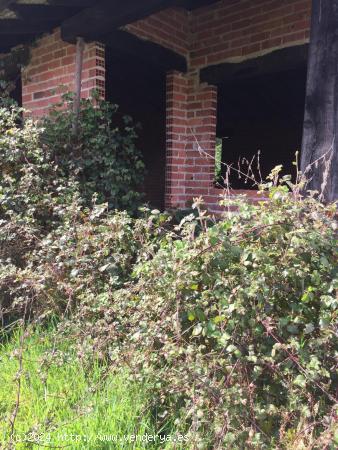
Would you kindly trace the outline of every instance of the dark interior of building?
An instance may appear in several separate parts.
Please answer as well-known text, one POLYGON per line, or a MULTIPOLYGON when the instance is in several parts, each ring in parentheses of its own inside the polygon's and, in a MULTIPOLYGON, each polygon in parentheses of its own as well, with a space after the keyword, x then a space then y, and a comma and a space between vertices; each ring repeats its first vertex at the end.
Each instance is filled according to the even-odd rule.
MULTIPOLYGON (((238 162, 246 173, 248 162, 254 160, 252 168, 259 179, 259 171, 257 167, 257 156, 259 152, 260 169, 263 180, 276 165, 283 165, 283 174, 295 174, 295 168, 292 164, 295 159, 296 151, 300 151, 302 138, 305 100, 306 76, 306 66, 296 69, 280 72, 235 79, 219 85, 218 116, 218 137, 222 139, 222 161, 238 169, 238 162)), ((253 184, 235 171, 231 169, 229 181, 233 189, 247 189, 254 188, 253 184)), ((223 165, 222 174, 224 178, 226 169, 223 165)))
POLYGON ((146 173, 144 189, 145 193, 145 199, 152 207, 164 208, 165 169, 165 72, 157 67, 131 56, 106 48, 106 96, 107 100, 119 105, 119 113, 130 115, 135 121, 141 124, 138 134, 137 146, 142 153, 146 167, 146 173))
POLYGON ((10 93, 10 97, 20 106, 22 106, 22 84, 21 75, 18 73, 15 79, 15 87, 12 89, 10 93))
MULTIPOLYGON (((283 165, 283 174, 295 175, 295 155, 301 148, 305 101, 306 77, 306 62, 296 67, 270 73, 251 73, 247 69, 242 77, 240 71, 231 79, 218 83, 218 113, 217 136, 222 139, 222 161, 236 169, 247 173, 248 163, 252 162, 252 169, 257 180, 264 179, 276 165, 283 165)), ((106 91, 108 100, 119 105, 119 113, 131 115, 134 120, 142 125, 138 132, 137 146, 142 152, 147 172, 144 185, 145 197, 151 206, 163 209, 165 181, 165 71, 136 57, 107 48, 106 61, 106 91)), ((243 176, 239 176, 237 170, 231 170, 229 179, 232 189, 255 189, 258 187, 243 176)), ((222 177, 225 178, 226 166, 222 166, 222 177)), ((217 185, 222 186, 222 179, 217 185)))

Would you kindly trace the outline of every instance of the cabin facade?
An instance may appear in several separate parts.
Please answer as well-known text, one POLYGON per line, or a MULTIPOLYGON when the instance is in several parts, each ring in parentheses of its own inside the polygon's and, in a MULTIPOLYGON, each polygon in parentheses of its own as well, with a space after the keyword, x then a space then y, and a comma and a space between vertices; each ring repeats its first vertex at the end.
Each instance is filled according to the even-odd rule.
MULTIPOLYGON (((220 160, 236 168, 239 159, 250 162, 259 152, 263 177, 277 164, 283 164, 287 174, 291 171, 296 151, 301 150, 302 169, 311 166, 309 188, 323 190, 326 201, 336 200, 338 196, 338 155, 335 131, 338 126, 338 0, 126 0, 122 1, 64 0, 0 0, 0 54, 5 55, 18 45, 27 45, 30 50, 29 62, 20 75, 18 90, 22 104, 37 118, 46 114, 50 106, 60 101, 62 92, 76 90, 76 71, 81 63, 81 97, 89 97, 92 89, 97 89, 102 97, 119 105, 121 112, 129 114, 143 125, 139 140, 148 172, 145 188, 148 201, 159 208, 184 208, 190 205, 194 197, 202 196, 210 212, 219 212, 219 198, 223 191, 216 165, 220 160), (81 42, 85 42, 82 58, 77 58, 81 42), (221 150, 216 158, 216 141, 221 150)), ((254 200, 258 195, 243 178, 232 176, 233 195, 243 191, 254 200)))

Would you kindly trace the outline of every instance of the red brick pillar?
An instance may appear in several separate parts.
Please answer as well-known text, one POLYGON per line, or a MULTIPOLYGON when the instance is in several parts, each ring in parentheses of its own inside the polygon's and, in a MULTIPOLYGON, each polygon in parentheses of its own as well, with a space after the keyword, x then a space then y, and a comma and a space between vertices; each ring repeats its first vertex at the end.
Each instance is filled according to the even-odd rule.
POLYGON ((215 198, 214 179, 217 108, 217 88, 206 84, 200 84, 196 72, 185 75, 173 71, 167 75, 167 155, 166 178, 166 190, 165 207, 170 208, 184 208, 190 206, 194 197, 203 196, 207 203, 215 198))
POLYGON ((167 74, 166 99, 166 177, 165 208, 185 207, 185 179, 186 175, 185 170, 186 161, 187 133, 188 93, 188 80, 184 75, 178 72, 171 72, 167 74))

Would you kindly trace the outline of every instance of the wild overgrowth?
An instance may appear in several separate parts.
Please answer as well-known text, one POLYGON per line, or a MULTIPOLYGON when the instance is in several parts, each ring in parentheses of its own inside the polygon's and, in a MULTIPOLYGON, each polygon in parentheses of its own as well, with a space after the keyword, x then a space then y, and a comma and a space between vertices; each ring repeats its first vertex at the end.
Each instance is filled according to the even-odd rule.
POLYGON ((53 158, 63 171, 65 175, 74 174, 79 182, 79 190, 82 198, 90 205, 94 194, 97 195, 99 203, 107 202, 109 209, 115 209, 126 210, 130 213, 135 213, 142 200, 141 190, 144 177, 144 165, 141 154, 136 148, 137 132, 137 127, 129 116, 123 116, 119 114, 117 105, 101 100, 96 96, 92 99, 82 99, 76 134, 73 128, 74 123, 73 100, 72 95, 68 94, 63 97, 63 101, 52 109, 48 117, 44 118, 43 125, 44 129, 43 138, 48 147, 53 153, 53 158))
MULTIPOLYGON (((1 214, 5 222, 0 231, 6 252, 1 264, 0 280, 2 312, 7 312, 7 318, 23 314, 25 319, 43 323, 51 317, 58 319, 57 335, 75 338, 77 352, 89 365, 94 356, 115 371, 127 366, 131 379, 148 387, 152 401, 152 410, 162 422, 163 427, 175 425, 190 438, 188 448, 271 449, 333 449, 337 443, 336 417, 337 365, 337 230, 335 205, 322 205, 311 196, 302 198, 300 185, 292 185, 288 177, 280 178, 277 167, 261 190, 265 195, 259 204, 250 204, 243 198, 224 198, 224 215, 215 221, 207 215, 199 198, 195 203, 196 214, 187 215, 176 228, 168 214, 143 209, 143 217, 132 218, 125 212, 113 212, 94 195, 93 203, 83 202, 77 182, 69 181, 56 164, 56 179, 45 178, 48 188, 40 181, 34 185, 34 197, 26 188, 27 202, 15 193, 14 182, 23 190, 21 178, 38 166, 25 157, 25 135, 14 133, 12 148, 8 136, 1 141, 3 154, 18 154, 13 163, 11 181, 3 174, 1 181, 7 194, 3 197, 1 214), (17 261, 8 249, 16 236, 27 236, 24 254, 17 261), (53 214, 40 214, 40 208, 52 207, 53 214), (53 191, 60 184, 63 197, 53 191), (10 235, 6 230, 9 225, 13 227, 10 235)), ((27 138, 33 153, 38 142, 27 138)), ((55 161, 44 167, 48 174, 55 161)))

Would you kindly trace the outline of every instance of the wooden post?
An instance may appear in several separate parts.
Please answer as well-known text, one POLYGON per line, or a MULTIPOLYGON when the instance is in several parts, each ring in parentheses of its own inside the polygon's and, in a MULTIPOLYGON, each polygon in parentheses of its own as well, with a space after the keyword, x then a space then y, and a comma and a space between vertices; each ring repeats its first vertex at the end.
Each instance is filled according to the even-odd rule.
POLYGON ((301 163, 301 169, 308 179, 307 189, 320 191, 320 198, 327 202, 334 201, 338 199, 338 98, 338 0, 312 0, 312 22, 308 64, 308 73, 301 163))
POLYGON ((78 37, 76 43, 76 51, 75 74, 75 94, 73 107, 74 117, 73 130, 75 136, 78 131, 78 125, 80 110, 81 95, 82 73, 83 60, 84 46, 84 41, 82 37, 78 37))

